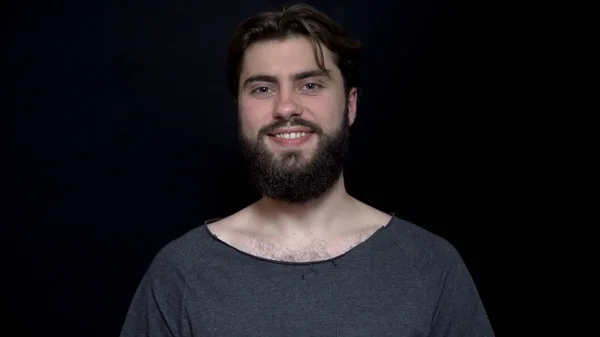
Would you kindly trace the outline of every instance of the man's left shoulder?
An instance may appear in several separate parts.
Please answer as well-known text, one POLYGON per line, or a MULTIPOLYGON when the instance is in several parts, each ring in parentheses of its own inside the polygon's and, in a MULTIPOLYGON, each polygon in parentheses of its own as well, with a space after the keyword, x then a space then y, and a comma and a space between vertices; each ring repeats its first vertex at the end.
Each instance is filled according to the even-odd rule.
POLYGON ((420 289, 424 289, 425 299, 423 303, 428 303, 427 308, 431 308, 431 324, 429 336, 494 336, 488 317, 479 295, 473 279, 458 249, 446 238, 414 223, 396 217, 394 225, 395 247, 394 257, 404 257, 396 260, 404 260, 402 267, 409 267, 412 279, 420 289))
POLYGON ((445 269, 464 264, 461 255, 457 248, 447 239, 422 226, 394 215, 395 229, 395 245, 402 253, 417 269, 421 270, 428 267, 435 267, 445 269))

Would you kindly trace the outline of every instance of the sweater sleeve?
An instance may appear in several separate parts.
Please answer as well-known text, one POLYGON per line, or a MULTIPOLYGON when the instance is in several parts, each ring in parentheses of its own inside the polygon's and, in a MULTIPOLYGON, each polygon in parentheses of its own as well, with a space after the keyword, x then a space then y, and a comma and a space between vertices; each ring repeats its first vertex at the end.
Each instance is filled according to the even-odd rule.
POLYGON ((445 276, 437 302, 430 331, 428 337, 494 337, 494 332, 473 280, 464 262, 457 251, 452 249, 450 261, 452 261, 445 276))
POLYGON ((172 254, 167 253, 167 249, 163 249, 154 258, 138 286, 129 307, 121 332, 119 337, 184 337, 191 336, 190 327, 185 306, 185 282, 183 274, 173 258, 172 254))

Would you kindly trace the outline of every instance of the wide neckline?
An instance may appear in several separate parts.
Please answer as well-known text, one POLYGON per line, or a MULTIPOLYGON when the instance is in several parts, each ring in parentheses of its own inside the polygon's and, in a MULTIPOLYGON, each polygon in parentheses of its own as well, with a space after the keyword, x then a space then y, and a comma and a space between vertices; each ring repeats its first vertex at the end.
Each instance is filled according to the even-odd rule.
POLYGON ((212 238, 214 242, 219 244, 229 250, 255 260, 272 264, 281 265, 306 266, 329 263, 333 263, 335 264, 343 261, 348 256, 357 254, 361 251, 366 249, 367 246, 371 246, 377 243, 382 238, 389 238, 389 235, 384 235, 384 231, 388 229, 395 223, 396 217, 394 213, 387 213, 391 215, 391 217, 389 221, 374 231, 369 237, 345 252, 330 258, 320 260, 306 261, 295 261, 277 260, 268 258, 253 254, 238 248, 221 239, 211 231, 208 225, 221 219, 222 218, 215 218, 206 220, 203 226, 207 234, 212 238))

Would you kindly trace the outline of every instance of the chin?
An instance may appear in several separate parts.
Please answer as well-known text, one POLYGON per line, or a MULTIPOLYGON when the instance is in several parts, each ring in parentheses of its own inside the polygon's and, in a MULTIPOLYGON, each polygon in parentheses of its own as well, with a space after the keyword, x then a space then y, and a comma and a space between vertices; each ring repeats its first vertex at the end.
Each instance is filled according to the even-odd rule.
POLYGON ((312 160, 315 150, 313 149, 288 149, 284 150, 280 150, 275 152, 275 157, 281 160, 286 159, 293 159, 300 162, 307 162, 312 160))
POLYGON ((313 156, 307 155, 299 151, 287 151, 286 153, 282 153, 278 154, 275 158, 275 164, 283 168, 288 168, 301 169, 310 166, 313 160, 313 156))

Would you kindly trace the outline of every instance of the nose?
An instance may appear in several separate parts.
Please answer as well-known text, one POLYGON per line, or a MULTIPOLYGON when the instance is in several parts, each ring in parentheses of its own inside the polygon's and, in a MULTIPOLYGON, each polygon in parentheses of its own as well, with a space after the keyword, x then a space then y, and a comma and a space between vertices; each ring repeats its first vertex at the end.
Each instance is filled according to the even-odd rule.
POLYGON ((298 116, 302 115, 302 109, 300 105, 296 101, 292 94, 288 93, 282 93, 278 96, 273 112, 273 117, 288 120, 294 116, 298 116))

